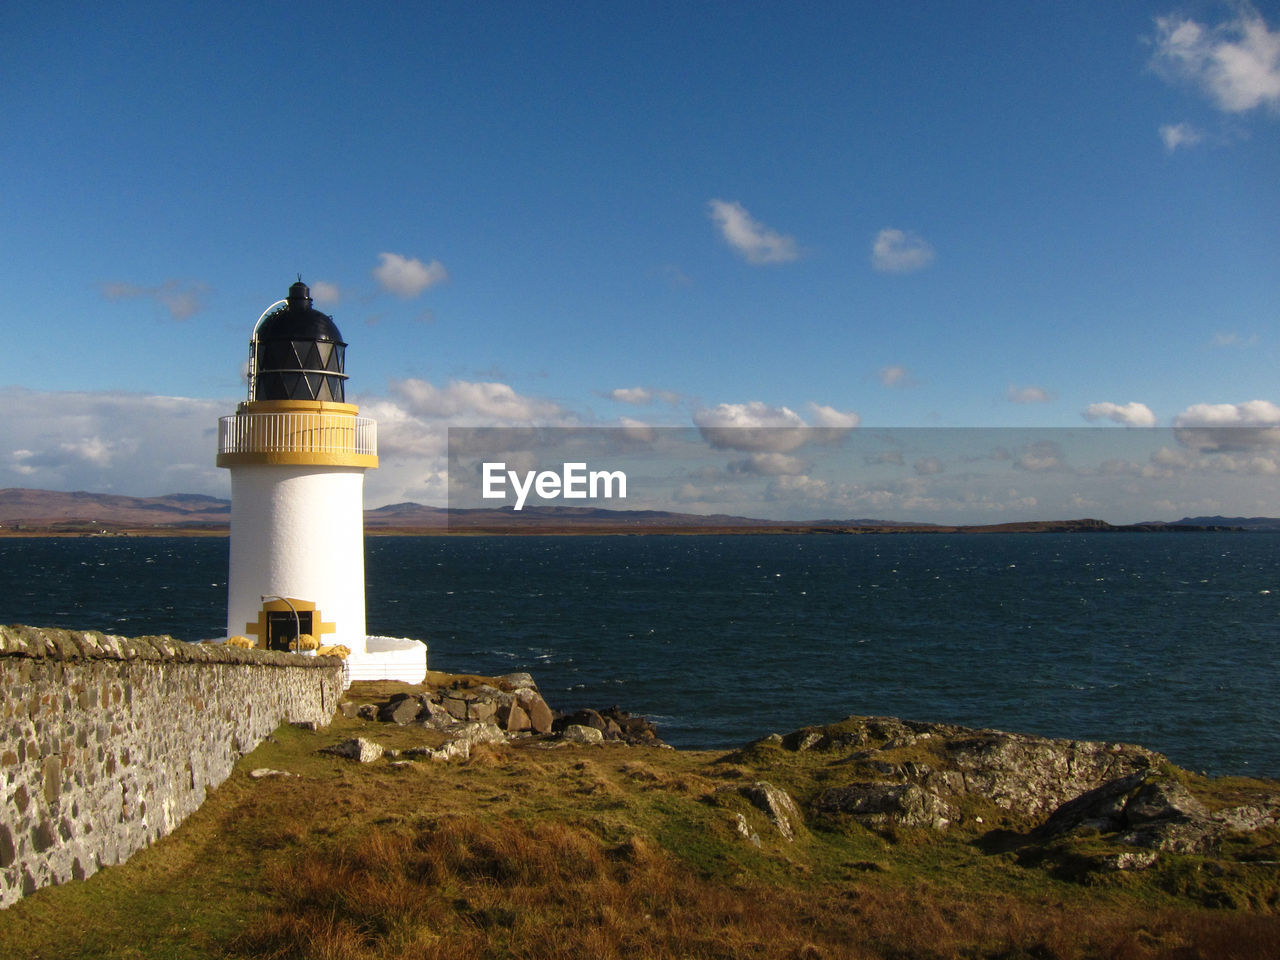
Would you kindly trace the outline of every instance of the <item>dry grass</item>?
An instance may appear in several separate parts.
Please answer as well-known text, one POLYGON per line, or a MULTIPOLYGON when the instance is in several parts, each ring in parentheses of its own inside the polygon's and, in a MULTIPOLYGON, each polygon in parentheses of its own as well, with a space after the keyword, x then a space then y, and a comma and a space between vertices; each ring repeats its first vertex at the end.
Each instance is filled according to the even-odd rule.
MULTIPOLYGON (((982 850, 972 836, 905 831, 892 841, 852 824, 811 819, 791 844, 734 788, 765 778, 803 798, 840 770, 821 757, 721 758, 708 754, 615 746, 559 748, 479 746, 466 763, 356 764, 318 753, 318 748, 355 734, 401 749, 438 733, 337 717, 329 729, 313 733, 286 727, 255 751, 175 834, 87 881, 44 890, 0 914, 0 956, 367 960, 502 958, 780 958, 886 960, 961 958, 1256 960, 1280 956, 1280 918, 1265 901, 1212 910, 1148 872, 1093 886, 1062 881, 1003 852, 982 850), (252 781, 246 771, 263 766, 292 771, 297 777, 252 781), (733 820, 741 813, 762 839, 759 848, 737 836, 733 820)), ((1163 880, 1207 882, 1208 872, 1190 860, 1163 880)))
POLYGON ((1164 909, 1135 924, 1132 913, 974 892, 969 898, 922 882, 900 886, 778 886, 751 882, 729 883, 701 875, 641 835, 611 846, 586 828, 560 823, 450 816, 409 831, 374 830, 352 845, 305 853, 274 872, 269 881, 280 892, 276 909, 258 918, 232 945, 233 956, 334 960, 522 957, 567 960, 582 958, 947 958, 956 957, 1144 960, 1157 957, 1226 960, 1275 956, 1277 926, 1272 918, 1164 909))

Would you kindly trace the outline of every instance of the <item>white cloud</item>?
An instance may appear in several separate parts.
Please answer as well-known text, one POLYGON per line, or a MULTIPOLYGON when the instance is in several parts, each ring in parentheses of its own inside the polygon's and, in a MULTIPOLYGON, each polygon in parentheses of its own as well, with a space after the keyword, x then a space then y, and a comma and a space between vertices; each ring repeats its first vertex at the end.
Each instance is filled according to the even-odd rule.
POLYGON ((709 204, 711 219, 717 224, 724 239, 749 262, 755 264, 782 263, 796 260, 800 254, 794 237, 777 233, 753 219, 741 204, 712 198, 709 204))
POLYGON ((1132 402, 1122 405, 1111 402, 1097 402, 1089 405, 1083 413, 1084 418, 1091 422, 1106 419, 1131 427, 1153 427, 1156 423, 1156 416, 1146 405, 1138 402, 1132 402))
POLYGON ((705 440, 714 448, 754 452, 787 453, 807 443, 836 443, 861 422, 858 413, 840 411, 832 407, 809 402, 808 407, 814 422, 809 425, 799 414, 787 407, 773 407, 759 401, 744 404, 723 403, 711 408, 694 411, 693 420, 705 440))
POLYGON ((1186 122, 1172 125, 1162 125, 1159 129, 1160 136, 1167 151, 1172 152, 1181 147, 1187 147, 1200 143, 1204 136, 1191 125, 1186 122))
POLYGON ((646 405, 652 402, 653 392, 643 387, 634 387, 632 388, 620 388, 612 390, 608 395, 612 400, 634 405, 646 405))
POLYGON ((234 401, 219 402, 126 393, 43 392, 17 388, 1 388, 0 403, 7 415, 0 424, 0 486, 24 486, 58 490, 84 490, 144 496, 181 492, 226 496, 229 489, 226 471, 215 467, 217 419, 234 412, 234 401))
POLYGON ((823 500, 829 496, 831 489, 827 481, 805 475, 784 475, 770 482, 764 493, 764 498, 771 501, 792 499, 823 500))
POLYGON ((451 381, 445 388, 438 388, 426 380, 411 378, 392 382, 391 388, 394 395, 402 401, 412 415, 430 418, 449 418, 455 420, 482 420, 486 425, 509 424, 528 424, 567 421, 567 412, 557 404, 546 399, 522 395, 506 384, 494 382, 451 381))
POLYGON ((1030 404, 1051 402, 1053 398, 1049 391, 1037 386, 1028 386, 1018 387, 1010 384, 1007 393, 1007 399, 1011 402, 1021 404, 1030 404))
POLYGON ((1151 63, 1160 73, 1194 84, 1224 112, 1241 113, 1261 106, 1280 107, 1280 32, 1272 32, 1258 12, 1249 3, 1237 3, 1235 18, 1212 27, 1176 15, 1156 19, 1156 51, 1151 63))
POLYGON ((759 401, 743 404, 722 403, 714 407, 694 411, 693 420, 704 438, 712 447, 750 452, 790 452, 806 442, 807 425, 800 415, 786 407, 772 407, 759 401))
POLYGON ((174 320, 185 320, 203 309, 203 301, 209 290, 203 283, 169 280, 158 286, 149 287, 120 282, 103 283, 101 288, 104 296, 109 300, 144 299, 160 304, 174 320))
POLYGON ((919 236, 899 229, 885 228, 878 233, 873 244, 871 260, 874 269, 881 272, 902 273, 912 272, 928 266, 936 256, 931 246, 919 236))
POLYGON ((417 259, 408 258, 394 253, 384 252, 379 254, 381 262, 371 273, 384 289, 402 298, 408 299, 418 295, 430 287, 448 279, 447 269, 436 259, 426 264, 417 259))
POLYGON ((341 293, 337 284, 323 281, 318 281, 309 287, 313 301, 317 304, 325 305, 338 303, 341 298, 341 293))
POLYGON ((1200 451, 1247 451, 1262 447, 1280 447, 1280 406, 1265 400, 1255 400, 1237 404, 1194 404, 1174 418, 1175 433, 1180 444, 1200 451))
POLYGON ((893 365, 882 368, 878 373, 878 377, 883 385, 889 387, 902 386, 906 385, 910 382, 909 373, 905 366, 897 365, 893 365))
POLYGON ((832 430, 848 431, 859 426, 861 419, 859 413, 840 411, 830 406, 809 402, 807 406, 811 414, 812 420, 815 426, 832 430))
POLYGON ((1064 471, 1068 469, 1059 445, 1052 441, 1036 441, 1028 444, 1018 451, 1012 463, 1015 468, 1037 473, 1064 471))

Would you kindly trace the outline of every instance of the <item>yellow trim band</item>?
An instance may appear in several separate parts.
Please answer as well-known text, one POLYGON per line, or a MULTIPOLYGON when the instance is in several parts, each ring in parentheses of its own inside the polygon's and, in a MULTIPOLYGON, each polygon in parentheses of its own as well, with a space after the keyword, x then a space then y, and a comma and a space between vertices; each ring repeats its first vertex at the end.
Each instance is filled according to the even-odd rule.
POLYGON ((228 467, 240 465, 306 465, 352 467, 375 470, 378 466, 378 456, 369 454, 304 452, 236 452, 218 454, 216 460, 217 467, 228 467))

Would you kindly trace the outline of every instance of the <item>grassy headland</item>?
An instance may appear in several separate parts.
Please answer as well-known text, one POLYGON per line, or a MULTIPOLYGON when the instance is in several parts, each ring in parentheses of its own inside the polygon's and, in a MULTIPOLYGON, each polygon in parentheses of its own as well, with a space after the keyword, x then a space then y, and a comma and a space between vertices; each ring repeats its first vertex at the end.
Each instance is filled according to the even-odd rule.
MULTIPOLYGON (((1280 836, 1274 828, 1238 840, 1230 857, 1165 854, 1148 870, 1098 870, 1088 865, 1107 840, 1089 835, 1029 853, 1029 824, 980 801, 951 829, 869 828, 838 812, 815 813, 811 801, 849 769, 848 751, 790 750, 769 739, 730 754, 539 740, 475 747, 466 761, 383 759, 364 765, 317 752, 320 747, 360 735, 393 750, 441 743, 445 735, 418 725, 400 726, 338 716, 331 727, 315 732, 285 727, 239 763, 236 770, 176 832, 126 862, 82 881, 44 890, 0 913, 0 956, 20 958, 450 958, 720 957, 1257 958, 1280 956, 1280 836), (788 792, 804 812, 790 841, 741 790, 764 780, 788 792), (262 767, 289 773, 253 778, 262 767)), ((1209 807, 1276 784, 1236 780, 1208 781, 1172 769, 1209 807)), ((356 685, 349 697, 384 700, 388 688, 356 685)))

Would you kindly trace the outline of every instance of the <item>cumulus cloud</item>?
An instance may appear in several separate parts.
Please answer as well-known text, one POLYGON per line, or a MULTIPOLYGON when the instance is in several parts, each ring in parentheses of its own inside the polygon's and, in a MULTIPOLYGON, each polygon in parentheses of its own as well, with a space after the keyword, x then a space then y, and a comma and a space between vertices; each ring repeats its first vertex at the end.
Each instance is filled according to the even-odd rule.
POLYGON ((419 295, 428 288, 449 279, 446 268, 437 259, 425 264, 418 259, 405 257, 395 253, 384 252, 379 254, 380 263, 371 273, 383 288, 399 297, 406 299, 419 295))
POLYGON ((699 409, 692 416, 704 439, 714 448, 736 450, 744 452, 767 452, 788 453, 807 443, 836 443, 859 424, 860 418, 858 414, 811 402, 807 405, 813 420, 812 426, 799 414, 785 406, 773 407, 758 401, 743 404, 721 403, 715 407, 699 409))
POLYGON ((412 378, 392 382, 392 394, 400 400, 411 414, 432 419, 443 418, 484 421, 485 425, 514 424, 531 424, 537 422, 565 422, 568 413, 553 401, 519 394, 507 383, 452 381, 442 389, 425 380, 412 378))
POLYGON ((821 500, 828 498, 832 490, 827 481, 806 475, 787 475, 780 476, 769 483, 764 492, 764 498, 771 501, 796 499, 821 500))
POLYGON ((809 402, 807 406, 810 412, 812 421, 815 426, 832 430, 848 431, 859 426, 861 419, 859 414, 851 411, 847 412, 838 410, 830 406, 809 402))
POLYGON ((1015 453, 1013 463, 1015 468, 1035 473, 1064 471, 1068 469, 1060 446, 1056 442, 1046 440, 1029 443, 1015 453))
POLYGON ((337 284, 324 281, 318 281, 309 285, 312 298, 316 304, 329 305, 339 303, 342 295, 337 284))
POLYGON ((1156 416, 1146 405, 1138 402, 1131 402, 1123 405, 1110 402, 1091 403, 1083 413, 1084 418, 1092 422, 1107 419, 1131 427, 1153 427, 1156 423, 1156 416))
POLYGON ((1265 400, 1256 400, 1243 403, 1200 404, 1192 405, 1174 418, 1175 434, 1180 444, 1200 451, 1248 451, 1263 447, 1280 447, 1280 406, 1265 400))
POLYGON ((234 410, 234 403, 121 393, 45 392, 3 387, 0 402, 8 414, 0 424, 0 486, 21 486, 60 490, 86 490, 144 496, 180 492, 225 496, 229 488, 225 472, 215 467, 217 420, 234 410))
POLYGON ((1010 402, 1021 404, 1030 404, 1051 402, 1052 396, 1046 389, 1036 386, 1020 386, 1010 385, 1006 395, 1010 402))
POLYGON ((1188 147, 1200 143, 1204 136, 1191 125, 1187 123, 1160 126, 1159 133, 1166 150, 1172 152, 1181 147, 1188 147))
POLYGON ((1280 31, 1272 31, 1258 12, 1248 3, 1235 4, 1236 16, 1214 27, 1175 15, 1157 18, 1153 67, 1162 75, 1192 83, 1224 112, 1241 113, 1262 106, 1280 108, 1280 31))
POLYGON ((878 233, 873 244, 871 257, 873 268, 879 272, 902 273, 917 271, 929 265, 935 257, 933 249, 925 240, 914 234, 896 228, 885 228, 878 233))
POLYGON ((693 420, 705 440, 714 448, 739 450, 745 452, 790 452, 805 443, 807 426, 802 417, 787 407, 773 407, 759 401, 743 404, 722 403, 714 407, 694 411, 693 420))
POLYGON ((635 405, 647 405, 652 402, 653 396, 652 391, 642 387, 635 387, 631 388, 616 388, 608 394, 609 398, 619 402, 635 405))
POLYGON ((749 262, 755 264, 783 263, 796 260, 800 254, 794 238, 777 232, 756 221, 740 203, 713 199, 709 203, 710 217, 717 226, 726 242, 749 262))
POLYGON ((165 309, 174 320, 185 320, 197 313, 203 308, 204 297, 209 293, 208 287, 201 283, 169 280, 158 286, 142 286, 120 282, 109 282, 101 285, 103 295, 109 300, 143 299, 153 301, 165 309))

